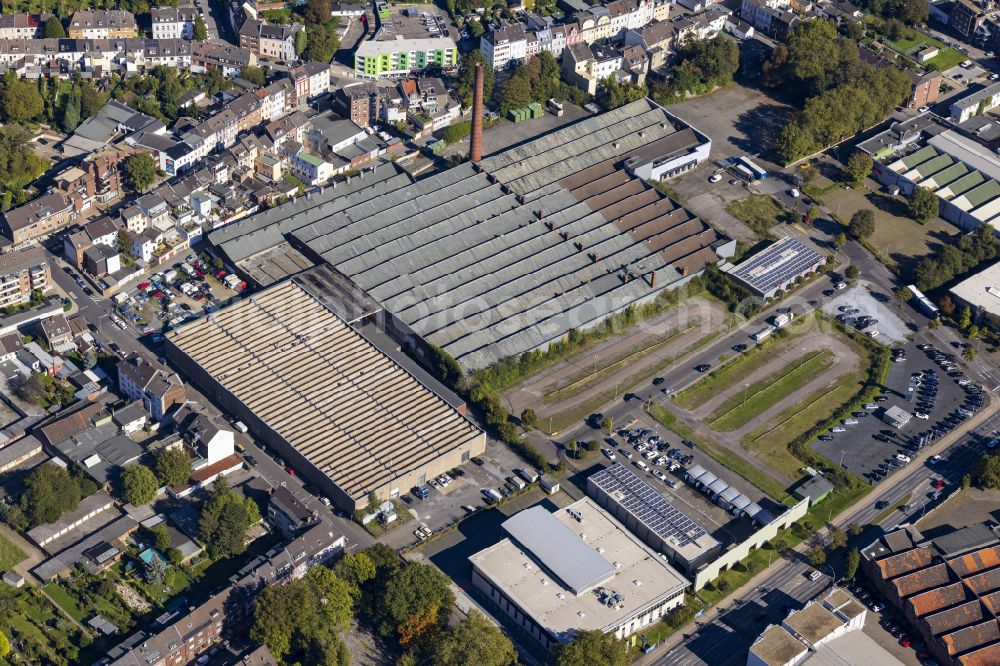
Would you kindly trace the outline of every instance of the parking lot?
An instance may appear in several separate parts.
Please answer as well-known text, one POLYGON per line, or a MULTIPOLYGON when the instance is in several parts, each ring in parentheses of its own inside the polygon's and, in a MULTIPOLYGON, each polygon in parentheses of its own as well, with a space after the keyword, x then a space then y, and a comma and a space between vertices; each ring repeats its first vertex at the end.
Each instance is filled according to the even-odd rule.
POLYGON ((152 274, 132 289, 124 292, 128 298, 118 305, 119 319, 131 325, 141 334, 150 335, 158 339, 157 333, 167 326, 175 326, 194 318, 200 313, 213 311, 239 292, 222 283, 228 275, 223 271, 214 271, 205 263, 193 255, 189 255, 186 260, 160 272, 152 274), (184 266, 191 267, 191 271, 183 270, 184 266))
POLYGON ((422 527, 434 533, 450 526, 463 518, 488 506, 483 491, 489 488, 511 494, 508 478, 517 476, 514 469, 528 469, 527 465, 505 444, 488 439, 486 453, 471 462, 465 464, 449 475, 450 479, 445 486, 434 480, 426 484, 430 494, 423 500, 411 490, 400 497, 400 505, 416 519, 403 529, 393 530, 382 540, 395 548, 412 545, 421 539, 412 532, 422 527))
POLYGON ((980 388, 965 377, 946 355, 937 360, 931 354, 947 354, 954 360, 955 354, 938 350, 921 350, 915 342, 900 347, 905 353, 906 361, 893 363, 888 375, 884 393, 863 410, 854 413, 853 422, 837 427, 841 432, 829 432, 814 443, 814 448, 823 455, 874 483, 880 482, 905 466, 907 457, 951 430, 978 410, 985 401, 980 388), (897 406, 914 416, 904 426, 896 428, 882 419, 885 410, 897 406), (918 412, 927 418, 917 417, 918 412))
POLYGON ((893 295, 871 290, 868 286, 858 285, 841 292, 823 304, 823 311, 867 334, 874 330, 879 332, 875 339, 886 344, 896 344, 904 342, 910 332, 906 324, 898 314, 900 303, 893 295), (860 328, 857 327, 868 322, 857 321, 864 316, 874 318, 872 322, 860 328))

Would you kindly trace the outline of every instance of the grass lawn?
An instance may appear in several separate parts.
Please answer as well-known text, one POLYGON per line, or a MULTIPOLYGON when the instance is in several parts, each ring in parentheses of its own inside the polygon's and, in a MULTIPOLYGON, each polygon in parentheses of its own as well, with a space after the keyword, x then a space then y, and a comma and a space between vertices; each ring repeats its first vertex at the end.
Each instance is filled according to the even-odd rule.
POLYGON ((707 425, 713 429, 721 431, 729 431, 736 430, 797 391, 802 385, 821 375, 834 364, 834 354, 828 350, 818 350, 804 355, 773 374, 750 386, 743 395, 735 395, 723 404, 711 417, 707 425))
POLYGON ((87 619, 84 613, 78 606, 75 600, 62 586, 57 583, 49 583, 42 588, 49 596, 71 616, 79 622, 83 622, 87 619))
POLYGON ((664 407, 657 405, 652 405, 648 410, 651 416, 665 427, 679 436, 696 442, 700 450, 735 473, 744 478, 776 501, 781 502, 789 496, 784 485, 737 454, 713 443, 706 443, 704 439, 698 438, 690 428, 683 423, 677 420, 676 416, 664 407))
POLYGON ((933 46, 939 48, 939 54, 921 65, 939 71, 944 71, 953 67, 964 61, 968 57, 957 50, 947 46, 939 40, 931 36, 910 28, 906 37, 894 42, 886 38, 885 44, 900 53, 916 60, 916 53, 926 47, 933 46))
POLYGON ((766 365, 792 345, 795 332, 801 329, 803 324, 811 319, 811 314, 797 320, 785 330, 787 334, 774 336, 757 345, 752 346, 745 352, 724 365, 711 372, 702 379, 674 396, 675 403, 685 409, 691 410, 703 404, 721 391, 742 381, 760 368, 766 365))
POLYGON ((0 536, 0 571, 9 571, 16 564, 26 559, 26 555, 19 547, 3 536, 0 536))
POLYGON ((726 209, 730 214, 746 223, 757 234, 763 236, 768 235, 769 229, 779 223, 785 214, 784 210, 773 197, 766 195, 752 195, 730 203, 726 209))

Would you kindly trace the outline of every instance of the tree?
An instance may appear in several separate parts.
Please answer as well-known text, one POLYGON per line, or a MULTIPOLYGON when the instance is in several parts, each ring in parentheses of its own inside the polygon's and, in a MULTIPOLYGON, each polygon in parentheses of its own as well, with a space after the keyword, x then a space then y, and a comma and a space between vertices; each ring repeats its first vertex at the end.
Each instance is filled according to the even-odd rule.
POLYGON ((612 421, 610 417, 605 417, 601 422, 601 427, 606 433, 610 433, 612 426, 612 421))
POLYGON ((835 549, 844 547, 847 543, 847 536, 843 529, 835 525, 830 525, 828 528, 828 538, 830 547, 835 549))
POLYGON ((826 553, 824 549, 818 545, 812 547, 806 554, 810 564, 814 567, 818 567, 826 562, 826 553))
POLYGON ((177 566, 181 564, 184 559, 184 555, 182 551, 176 547, 167 549, 167 557, 171 565, 177 566))
POLYGON ((374 578, 377 572, 375 565, 368 553, 364 551, 345 555, 336 563, 334 570, 338 577, 350 584, 358 588, 368 581, 374 578))
POLYGON ((81 499, 81 488, 78 480, 69 474, 66 468, 55 465, 40 465, 30 472, 25 480, 25 488, 20 500, 21 508, 32 524, 53 523, 65 512, 76 509, 81 499))
POLYGON ((51 16, 46 21, 44 34, 45 38, 66 38, 67 34, 59 18, 55 16, 51 16))
POLYGON ((508 666, 517 663, 517 655, 511 642, 498 627, 486 619, 484 615, 474 608, 464 619, 444 634, 434 647, 431 663, 437 666, 508 666))
POLYGON ((499 102, 501 114, 505 116, 509 110, 522 108, 527 106, 534 101, 531 81, 525 76, 512 75, 500 89, 499 102))
POLYGON ((129 156, 125 161, 125 167, 126 177, 131 187, 138 192, 144 192, 155 181, 157 166, 156 161, 147 153, 142 152, 129 156))
POLYGON ((977 352, 976 348, 971 345, 964 348, 962 352, 962 356, 966 361, 971 362, 975 360, 977 356, 977 352))
POLYGON ((857 266, 851 263, 845 270, 845 277, 850 280, 854 280, 858 278, 860 274, 860 272, 857 266))
POLYGON ((206 546, 209 556, 213 558, 227 558, 242 553, 245 549, 246 533, 251 523, 251 517, 248 511, 248 503, 241 495, 230 488, 223 476, 215 482, 210 496, 203 505, 199 524, 199 533, 206 546))
POLYGON ((538 421, 537 416, 533 409, 529 408, 525 408, 520 415, 521 422, 527 427, 532 428, 536 427, 538 421))
POLYGON ((850 219, 849 230, 852 236, 858 239, 863 239, 867 238, 873 234, 875 230, 875 215, 873 210, 869 209, 861 209, 854 213, 850 219))
POLYGON ((0 88, 0 110, 5 121, 19 124, 42 115, 45 109, 44 101, 36 85, 19 79, 13 69, 8 69, 2 81, 0 88))
POLYGON ((121 475, 123 494, 127 502, 136 506, 148 504, 155 497, 159 484, 155 475, 147 466, 137 463, 124 468, 121 475))
POLYGON ((967 330, 971 325, 971 318, 972 316, 970 307, 966 306, 961 311, 958 324, 959 328, 963 330, 967 330))
POLYGON ((303 13, 303 17, 307 23, 318 24, 324 24, 330 21, 332 16, 331 5, 329 0, 307 0, 303 13))
POLYGON ((845 246, 847 242, 847 236, 842 232, 835 237, 834 242, 835 247, 838 252, 842 251, 845 246))
POLYGON ((847 162, 846 169, 852 180, 852 184, 855 186, 861 185, 871 172, 873 165, 873 159, 866 153, 859 151, 851 155, 847 162))
POLYGON ((166 562, 161 557, 154 553, 148 562, 145 564, 143 573, 145 581, 150 584, 154 584, 158 585, 163 583, 165 579, 168 566, 166 562))
POLYGON ((599 630, 592 630, 588 631, 578 630, 571 641, 558 647, 555 656, 555 666, 626 666, 629 662, 623 643, 612 635, 599 630))
POLYGON ((970 474, 964 474, 961 479, 961 486, 962 490, 967 490, 971 486, 972 478, 970 474))
POLYGON ((939 211, 939 205, 937 196, 929 189, 918 186, 916 186, 913 191, 908 203, 908 212, 909 216, 920 223, 924 223, 931 218, 937 216, 939 211))
POLYGON ((853 548, 848 552, 845 564, 844 578, 847 580, 853 580, 860 562, 860 555, 857 548, 853 548))
POLYGON ((953 301, 949 295, 943 295, 939 301, 939 308, 943 314, 950 315, 954 312, 956 307, 953 301))
POLYGON ((484 34, 485 30, 480 20, 474 19, 468 22, 468 25, 470 34, 474 39, 478 39, 484 34))
MULTIPOLYGON (((296 55, 300 56, 305 52, 309 45, 309 34, 307 30, 301 30, 296 33, 295 37, 294 46, 296 55)), ((316 49, 317 51, 319 48, 319 44, 318 42, 316 49)), ((319 40, 320 44, 323 40, 319 40)), ((317 34, 319 34, 317 30, 317 34)))
POLYGON ((208 36, 207 31, 207 27, 200 15, 196 17, 193 29, 193 39, 196 41, 202 42, 206 40, 208 36))
POLYGON ((81 116, 84 118, 88 118, 97 114, 107 101, 106 93, 102 93, 92 81, 86 80, 81 83, 80 90, 81 116))
POLYGON ((619 82, 615 76, 610 76, 604 80, 600 90, 599 99, 602 105, 607 109, 615 109, 648 96, 649 92, 645 85, 635 84, 628 82, 619 82))
POLYGON ((901 303, 908 303, 913 297, 913 293, 909 288, 904 286, 905 287, 900 288, 897 295, 901 303))
POLYGON ((857 537, 863 532, 863 528, 856 522, 851 522, 848 526, 848 532, 851 537, 857 537))
POLYGON ((91 369, 96 366, 98 358, 95 350, 91 348, 86 351, 83 356, 82 362, 85 369, 91 369))
POLYGON ((494 85, 494 73, 491 67, 486 65, 481 51, 479 49, 461 55, 459 68, 455 83, 455 90, 463 107, 468 108, 472 106, 473 99, 475 67, 476 63, 484 63, 484 81, 483 88, 484 100, 488 100, 492 97, 494 85))
POLYGON ((971 482, 979 488, 988 489, 995 489, 1000 488, 1000 455, 994 454, 991 454, 980 457, 976 462, 972 471, 971 482))
POLYGON ((10 652, 10 645, 9 640, 6 635, 2 632, 0 632, 0 659, 8 656, 10 652))
POLYGON ((433 615, 434 625, 423 627, 422 636, 439 630, 450 616, 454 602, 449 579, 433 566, 415 562, 409 562, 389 575, 375 615, 379 631, 383 636, 400 635, 403 630, 413 626, 413 620, 430 619, 433 615))
POLYGON ((263 68, 255 66, 247 66, 241 69, 241 78, 259 87, 264 85, 266 81, 266 76, 263 68))
POLYGON ((154 547, 163 554, 170 548, 170 535, 164 523, 158 523, 158 524, 149 529, 149 531, 153 537, 154 547))
POLYGON ((463 370, 456 360, 447 352, 441 348, 434 345, 428 345, 429 349, 429 360, 431 367, 435 370, 435 374, 438 379, 446 384, 453 385, 459 381, 463 374, 463 370))
POLYGON ((191 459, 182 448, 167 448, 159 450, 154 465, 157 477, 164 486, 177 487, 183 485, 191 475, 192 467, 191 459))

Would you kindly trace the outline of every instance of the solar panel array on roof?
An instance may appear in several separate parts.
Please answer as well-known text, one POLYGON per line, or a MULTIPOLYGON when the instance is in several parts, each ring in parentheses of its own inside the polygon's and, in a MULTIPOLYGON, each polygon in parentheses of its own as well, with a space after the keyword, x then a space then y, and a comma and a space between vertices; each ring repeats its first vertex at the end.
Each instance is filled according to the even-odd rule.
POLYGON ((779 286, 787 283, 803 273, 813 266, 824 261, 824 257, 820 253, 797 239, 786 237, 753 256, 736 267, 730 274, 762 293, 766 293, 779 286))
POLYGON ((663 539, 674 539, 682 546, 708 535, 707 531, 671 504, 653 487, 637 476, 622 464, 616 463, 588 478, 604 492, 614 497, 627 510, 634 515, 649 529, 663 539))
POLYGON ((606 581, 615 574, 616 568, 588 545, 576 534, 542 506, 537 505, 518 513, 500 524, 508 534, 530 553, 568 588, 578 595, 606 581))

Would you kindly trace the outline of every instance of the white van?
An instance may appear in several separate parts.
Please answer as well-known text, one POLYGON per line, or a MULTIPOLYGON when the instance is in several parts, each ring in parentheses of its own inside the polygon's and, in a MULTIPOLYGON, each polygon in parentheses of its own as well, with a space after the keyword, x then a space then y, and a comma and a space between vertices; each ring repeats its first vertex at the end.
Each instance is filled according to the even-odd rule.
POLYGON ((909 456, 902 454, 895 454, 895 459, 905 463, 907 463, 911 462, 911 458, 909 456))
POLYGON ((822 574, 818 571, 817 570, 813 570, 812 572, 808 574, 808 577, 810 581, 814 581, 818 580, 821 576, 822 574))
POLYGON ((641 461, 634 461, 633 463, 636 467, 645 472, 649 470, 648 466, 645 462, 641 461))
POLYGON ((235 429, 242 433, 247 433, 248 429, 246 425, 241 421, 238 420, 233 422, 233 425, 235 429))

